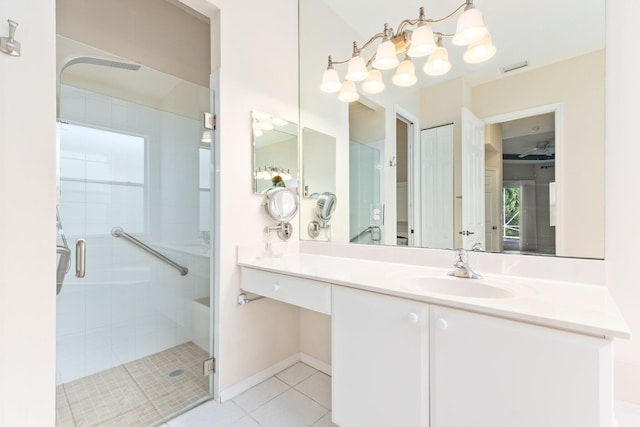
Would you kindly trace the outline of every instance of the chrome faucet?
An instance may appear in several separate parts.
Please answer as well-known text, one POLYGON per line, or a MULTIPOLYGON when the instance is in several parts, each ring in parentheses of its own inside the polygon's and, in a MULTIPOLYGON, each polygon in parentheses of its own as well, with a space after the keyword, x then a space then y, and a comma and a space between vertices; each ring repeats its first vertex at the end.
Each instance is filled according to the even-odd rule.
POLYGON ((448 271, 448 275, 461 278, 482 279, 482 276, 474 272, 468 264, 468 255, 466 250, 462 249, 456 249, 455 255, 456 259, 454 263, 454 270, 449 272, 448 271))

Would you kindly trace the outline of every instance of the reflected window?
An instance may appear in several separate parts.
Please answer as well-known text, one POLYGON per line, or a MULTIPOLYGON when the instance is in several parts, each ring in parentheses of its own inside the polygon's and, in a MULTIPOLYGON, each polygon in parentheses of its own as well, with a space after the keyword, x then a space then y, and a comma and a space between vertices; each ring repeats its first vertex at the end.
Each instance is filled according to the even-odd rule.
POLYGON ((504 220, 503 227, 503 238, 505 250, 518 250, 520 245, 520 235, 521 203, 521 187, 505 187, 503 190, 503 216, 504 220))
POLYGON ((120 226, 129 232, 145 232, 145 191, 146 185, 145 138, 113 131, 62 123, 60 130, 60 209, 65 212, 65 226, 79 234, 109 234, 113 226, 120 226))

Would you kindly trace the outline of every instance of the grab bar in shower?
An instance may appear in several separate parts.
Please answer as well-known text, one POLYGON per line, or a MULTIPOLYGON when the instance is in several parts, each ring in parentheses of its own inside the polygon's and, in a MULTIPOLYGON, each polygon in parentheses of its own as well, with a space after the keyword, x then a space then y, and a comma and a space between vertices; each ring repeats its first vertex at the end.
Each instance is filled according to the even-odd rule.
POLYGON ((188 274, 188 268, 180 265, 157 251, 124 231, 121 227, 114 227, 111 231, 112 236, 117 237, 122 237, 126 240, 142 249, 180 271, 180 275, 184 276, 188 274))
POLYGON ((70 249, 64 246, 58 245, 56 248, 56 253, 61 256, 58 261, 56 272, 56 294, 59 294, 62 288, 64 279, 67 272, 70 267, 70 261, 71 253, 70 249))

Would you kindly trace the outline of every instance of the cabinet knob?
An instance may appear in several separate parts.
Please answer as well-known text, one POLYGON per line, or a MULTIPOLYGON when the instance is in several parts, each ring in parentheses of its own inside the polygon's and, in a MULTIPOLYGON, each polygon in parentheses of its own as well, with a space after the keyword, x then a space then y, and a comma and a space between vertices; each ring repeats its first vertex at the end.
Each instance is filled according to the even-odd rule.
POLYGON ((438 329, 444 330, 447 329, 448 325, 447 321, 445 319, 441 318, 440 317, 437 321, 437 325, 438 329))
POLYGON ((275 292, 279 291, 280 287, 280 285, 276 282, 274 285, 274 291, 277 291, 275 292))
POLYGON ((408 318, 409 322, 414 323, 418 323, 419 319, 419 317, 416 313, 412 312, 410 312, 408 316, 408 318))

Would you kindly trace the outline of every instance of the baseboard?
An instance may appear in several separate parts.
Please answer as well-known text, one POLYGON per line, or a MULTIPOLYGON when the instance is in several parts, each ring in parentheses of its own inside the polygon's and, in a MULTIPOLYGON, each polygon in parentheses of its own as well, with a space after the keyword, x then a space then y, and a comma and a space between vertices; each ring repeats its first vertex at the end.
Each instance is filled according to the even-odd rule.
POLYGON ((299 362, 302 362, 330 376, 331 376, 331 365, 330 365, 304 353, 297 353, 248 378, 220 392, 220 402, 224 402, 230 400, 244 392, 299 362))
POLYGON ((304 363, 330 376, 331 376, 331 365, 321 361, 305 353, 300 353, 300 360, 304 363))
POLYGON ((264 370, 259 372, 236 384, 220 392, 220 401, 224 402, 233 398, 248 390, 258 384, 266 380, 285 369, 301 361, 301 353, 297 353, 289 357, 264 370))

